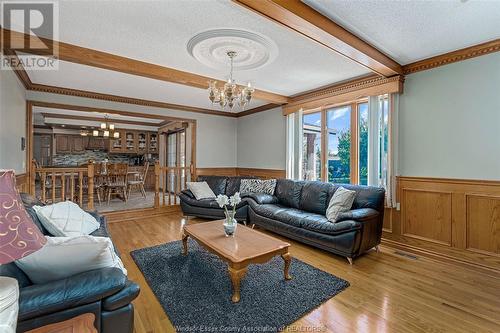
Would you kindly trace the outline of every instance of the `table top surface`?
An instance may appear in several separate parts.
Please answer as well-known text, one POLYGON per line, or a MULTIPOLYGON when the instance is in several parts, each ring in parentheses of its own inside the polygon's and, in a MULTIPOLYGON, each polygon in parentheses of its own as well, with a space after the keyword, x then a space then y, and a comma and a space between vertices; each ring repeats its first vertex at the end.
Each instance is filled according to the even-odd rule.
POLYGON ((224 231, 223 220, 184 225, 184 233, 215 252, 220 256, 227 260, 235 263, 240 262, 272 253, 288 248, 290 244, 279 239, 270 236, 240 224, 237 227, 234 237, 226 237, 224 231))

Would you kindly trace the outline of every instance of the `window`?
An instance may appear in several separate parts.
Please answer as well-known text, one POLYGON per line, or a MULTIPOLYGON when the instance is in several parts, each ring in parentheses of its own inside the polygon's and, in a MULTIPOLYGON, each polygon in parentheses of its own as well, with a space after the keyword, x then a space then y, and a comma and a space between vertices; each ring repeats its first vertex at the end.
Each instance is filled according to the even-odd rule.
POLYGON ((368 184, 368 102, 358 103, 358 113, 359 111, 358 120, 358 157, 359 179, 359 184, 364 185, 368 184))
POLYGON ((389 106, 388 95, 383 95, 379 97, 379 110, 378 114, 379 130, 379 168, 378 172, 379 186, 386 187, 387 183, 388 163, 388 156, 389 146, 388 148, 389 128, 388 124, 389 122, 389 106))
POLYGON ((304 112, 302 119, 302 153, 301 176, 302 180, 320 180, 335 183, 341 183, 368 184, 368 130, 369 126, 368 115, 368 102, 365 98, 348 104, 333 107, 313 112, 304 112))
POLYGON ((305 180, 322 180, 321 174, 322 170, 321 165, 321 131, 322 133, 321 125, 322 119, 321 112, 303 114, 303 129, 302 152, 303 161, 302 166, 302 178, 305 180))
POLYGON ((327 159, 328 174, 327 178, 328 182, 339 183, 351 183, 351 105, 328 109, 327 112, 327 148, 328 146, 327 159))

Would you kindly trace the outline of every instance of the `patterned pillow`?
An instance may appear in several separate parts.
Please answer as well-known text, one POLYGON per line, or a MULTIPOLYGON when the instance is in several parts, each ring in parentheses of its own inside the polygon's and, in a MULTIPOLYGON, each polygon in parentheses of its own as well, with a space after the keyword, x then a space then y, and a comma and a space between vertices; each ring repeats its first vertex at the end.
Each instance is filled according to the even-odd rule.
POLYGON ((340 213, 347 212, 351 209, 356 196, 356 191, 349 190, 343 187, 338 187, 334 193, 330 201, 326 212, 326 216, 329 222, 335 223, 340 213))
POLYGON ((276 184, 276 179, 263 180, 259 179, 242 179, 240 187, 240 193, 263 193, 273 195, 275 190, 276 184))

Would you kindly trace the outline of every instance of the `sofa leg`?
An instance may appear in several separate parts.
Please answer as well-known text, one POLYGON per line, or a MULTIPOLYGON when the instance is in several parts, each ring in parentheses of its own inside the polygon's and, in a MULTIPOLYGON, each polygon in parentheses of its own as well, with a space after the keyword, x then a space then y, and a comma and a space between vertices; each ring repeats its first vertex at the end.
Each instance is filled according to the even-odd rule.
POLYGON ((377 253, 380 253, 380 245, 376 245, 378 246, 375 246, 375 249, 377 253))
POLYGON ((347 259, 350 265, 353 265, 353 259, 351 257, 347 257, 347 259))
POLYGON ((253 229, 255 228, 255 224, 251 224, 250 226, 252 230, 253 229))

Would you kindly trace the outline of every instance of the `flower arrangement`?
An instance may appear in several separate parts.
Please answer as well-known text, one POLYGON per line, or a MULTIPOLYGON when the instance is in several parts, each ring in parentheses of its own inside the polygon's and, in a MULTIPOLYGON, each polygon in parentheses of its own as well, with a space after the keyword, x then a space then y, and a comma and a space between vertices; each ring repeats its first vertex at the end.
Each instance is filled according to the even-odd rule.
POLYGON ((241 201, 240 193, 236 192, 234 195, 228 198, 228 196, 219 194, 216 198, 216 202, 218 203, 219 207, 224 208, 226 216, 226 217, 230 217, 234 218, 236 207, 241 201), (231 211, 228 211, 228 206, 232 207, 231 211))

